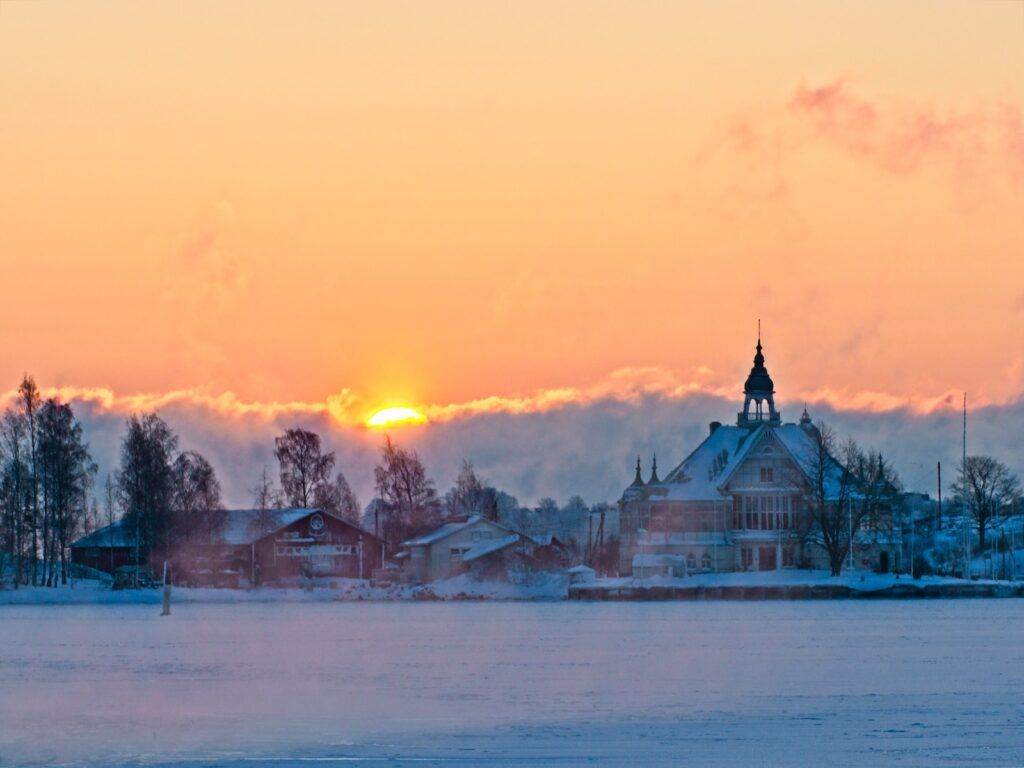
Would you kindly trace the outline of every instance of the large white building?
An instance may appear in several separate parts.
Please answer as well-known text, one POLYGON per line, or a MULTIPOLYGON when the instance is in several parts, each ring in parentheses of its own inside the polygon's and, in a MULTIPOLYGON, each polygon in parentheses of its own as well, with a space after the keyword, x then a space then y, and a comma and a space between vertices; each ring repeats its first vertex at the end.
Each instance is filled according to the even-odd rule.
MULTIPOLYGON (((712 422, 706 439, 662 480, 658 478, 656 461, 648 481, 642 479, 639 458, 633 483, 626 488, 619 502, 621 515, 620 572, 632 574, 635 564, 647 562, 652 555, 683 557, 688 572, 705 571, 768 570, 802 567, 825 567, 824 553, 807 534, 810 528, 804 490, 811 481, 812 463, 824 468, 828 485, 838 485, 843 469, 830 457, 821 462, 816 437, 816 427, 805 410, 797 423, 784 423, 774 401, 775 387, 766 367, 759 338, 752 368, 744 386, 744 404, 733 426, 712 422)), ((872 565, 888 569, 888 554, 885 562, 872 565)))

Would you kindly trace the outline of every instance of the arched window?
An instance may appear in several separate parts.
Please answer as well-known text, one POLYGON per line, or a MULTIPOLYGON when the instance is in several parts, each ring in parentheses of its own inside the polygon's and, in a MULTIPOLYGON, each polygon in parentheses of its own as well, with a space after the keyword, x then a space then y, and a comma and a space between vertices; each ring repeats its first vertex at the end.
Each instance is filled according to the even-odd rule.
POLYGON ((688 571, 696 571, 696 559, 695 555, 691 552, 686 555, 686 562, 688 571))
POLYGON ((711 570, 711 557, 709 553, 705 551, 702 556, 701 561, 701 568, 704 570, 711 570))

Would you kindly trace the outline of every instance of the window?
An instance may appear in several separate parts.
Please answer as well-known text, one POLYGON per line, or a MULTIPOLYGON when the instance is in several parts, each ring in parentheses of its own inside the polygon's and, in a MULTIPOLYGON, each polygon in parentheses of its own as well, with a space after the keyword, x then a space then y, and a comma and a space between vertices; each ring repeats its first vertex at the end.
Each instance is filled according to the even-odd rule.
POLYGON ((696 559, 695 555, 691 552, 686 555, 686 562, 688 571, 696 571, 696 559))
POLYGON ((491 536, 490 531, 484 530, 479 531, 473 531, 471 535, 472 540, 474 541, 490 539, 491 536))
POLYGON ((461 561, 462 557, 465 553, 469 551, 470 547, 452 547, 450 550, 450 559, 453 561, 461 561))
POLYGON ((701 563, 701 568, 704 570, 711 570, 711 555, 706 551, 702 554, 701 563))
POLYGON ((794 547, 784 547, 782 553, 782 563, 783 567, 793 567, 795 564, 794 547))
POLYGON ((769 467, 760 467, 760 481, 763 483, 769 483, 773 482, 773 468, 769 467))

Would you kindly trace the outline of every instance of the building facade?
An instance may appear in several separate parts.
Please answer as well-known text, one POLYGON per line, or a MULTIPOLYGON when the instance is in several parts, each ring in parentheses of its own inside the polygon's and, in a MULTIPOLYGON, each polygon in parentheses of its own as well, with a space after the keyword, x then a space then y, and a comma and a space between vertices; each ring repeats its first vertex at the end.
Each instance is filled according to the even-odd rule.
MULTIPOLYGON (((743 406, 732 426, 713 421, 703 442, 661 480, 655 462, 649 480, 643 481, 639 458, 633 483, 625 489, 620 500, 620 573, 638 573, 653 554, 682 557, 687 573, 758 570, 767 571, 803 567, 828 567, 824 553, 809 535, 811 524, 804 500, 810 477, 809 459, 817 448, 816 427, 805 410, 796 423, 784 423, 774 401, 775 387, 765 365, 762 345, 759 338, 752 368, 744 386, 743 406)), ((837 485, 844 469, 828 456, 819 466, 824 470, 826 487, 837 485)))
MULTIPOLYGON (((348 522, 319 509, 294 508, 267 510, 221 510, 222 523, 207 541, 195 540, 179 543, 170 552, 153 554, 151 564, 157 573, 164 558, 169 562, 173 580, 180 584, 234 587, 287 582, 299 579, 323 577, 367 578, 382 563, 381 542, 371 534, 348 522)), ((73 562, 111 573, 119 567, 134 563, 137 553, 133 529, 122 520, 92 533, 74 542, 71 549, 73 562)))

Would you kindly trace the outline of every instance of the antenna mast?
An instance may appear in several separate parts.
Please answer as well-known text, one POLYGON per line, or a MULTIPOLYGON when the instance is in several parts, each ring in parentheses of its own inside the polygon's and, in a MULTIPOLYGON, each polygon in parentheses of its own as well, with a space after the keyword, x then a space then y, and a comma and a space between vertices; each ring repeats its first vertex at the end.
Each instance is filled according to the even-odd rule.
POLYGON ((964 391, 963 402, 962 456, 961 476, 962 516, 962 529, 964 552, 964 578, 970 579, 970 545, 968 529, 967 477, 966 457, 967 425, 967 393, 964 391))

